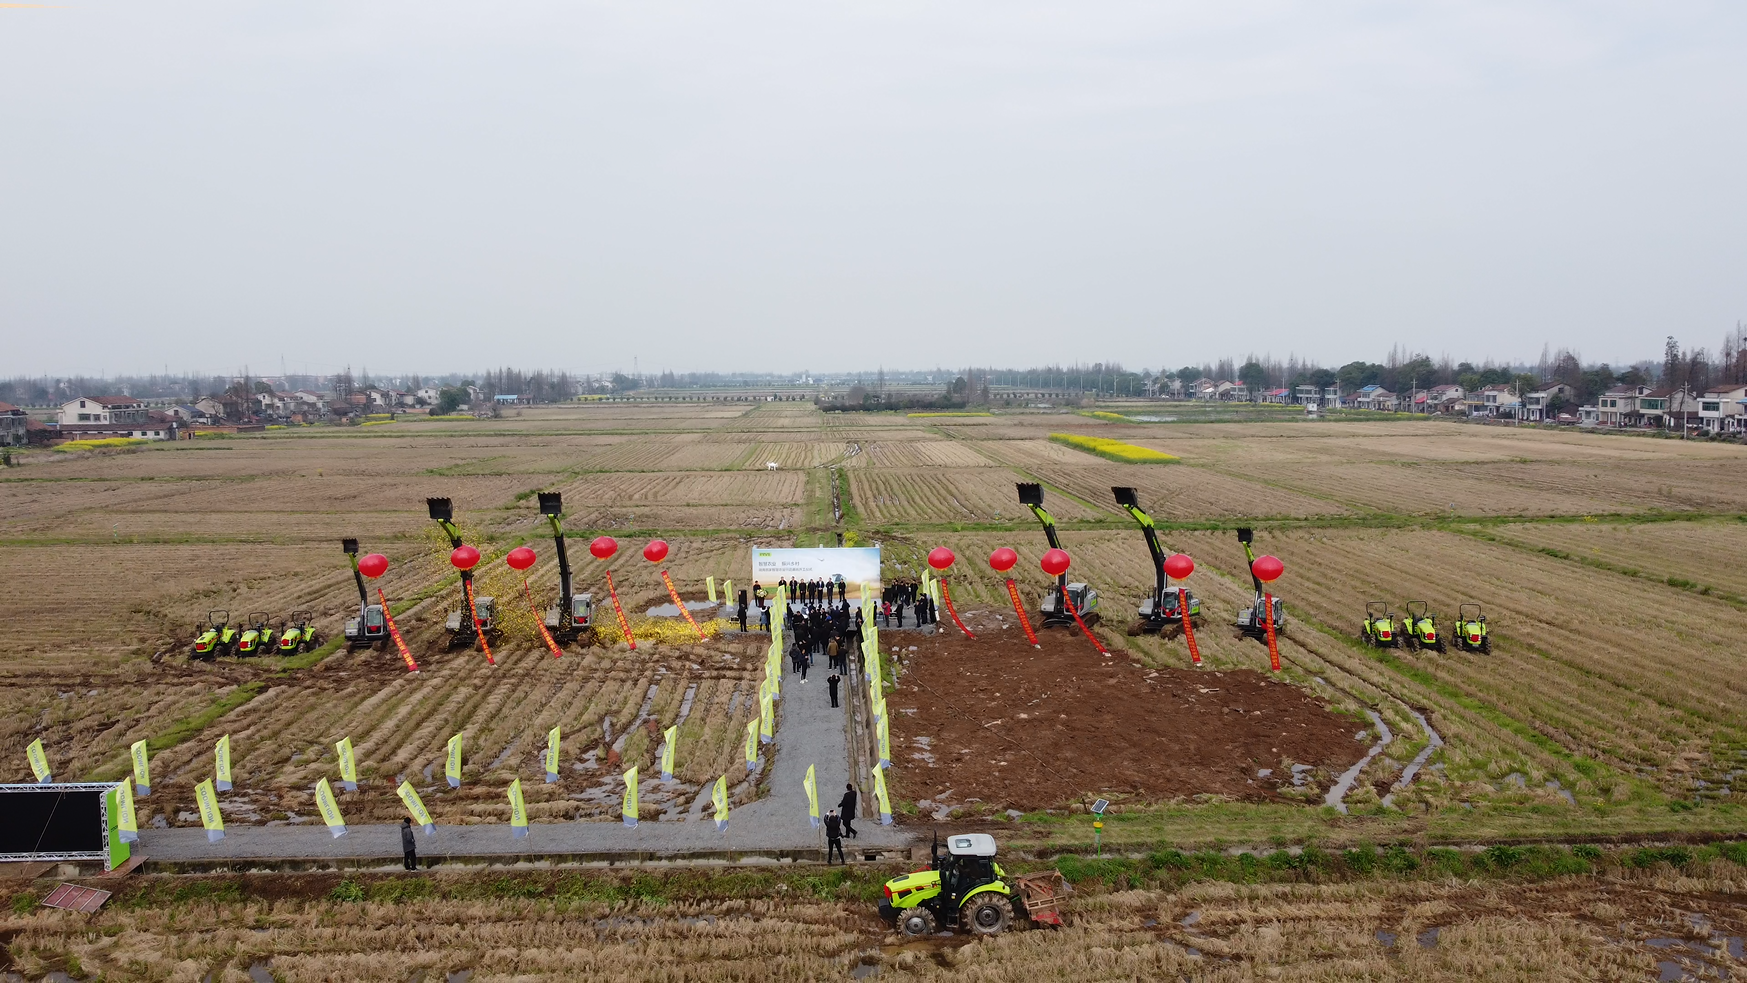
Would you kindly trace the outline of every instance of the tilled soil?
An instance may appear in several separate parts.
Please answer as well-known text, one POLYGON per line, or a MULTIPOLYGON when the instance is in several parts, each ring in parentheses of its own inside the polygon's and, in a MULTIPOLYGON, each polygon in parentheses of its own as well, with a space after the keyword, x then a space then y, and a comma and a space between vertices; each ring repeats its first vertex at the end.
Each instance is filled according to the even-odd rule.
POLYGON ((1082 634, 1053 630, 1040 633, 1041 649, 1033 649, 1018 629, 978 625, 974 642, 947 625, 941 634, 904 640, 898 691, 887 697, 892 711, 892 758, 905 796, 935 810, 970 804, 1029 810, 1060 806, 1093 794, 1156 801, 1207 794, 1248 801, 1284 801, 1283 789, 1293 789, 1292 764, 1311 766, 1322 777, 1351 767, 1367 749, 1355 736, 1365 726, 1333 711, 1311 693, 1251 671, 1148 669, 1120 651, 1102 657, 1082 634))

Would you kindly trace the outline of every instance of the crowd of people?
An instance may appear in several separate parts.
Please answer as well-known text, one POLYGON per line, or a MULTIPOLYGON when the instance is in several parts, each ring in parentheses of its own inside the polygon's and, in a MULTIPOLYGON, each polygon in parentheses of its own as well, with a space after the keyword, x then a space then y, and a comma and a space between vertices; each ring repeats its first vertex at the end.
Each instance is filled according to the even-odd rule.
MULTIPOLYGON (((811 640, 835 638, 840 641, 850 633, 845 620, 853 609, 855 643, 859 646, 863 616, 859 607, 851 609, 847 601, 847 584, 840 577, 829 580, 779 580, 777 587, 786 590, 790 605, 784 621, 785 630, 794 629, 796 611, 805 618, 803 630, 811 640), (815 616, 823 613, 831 624, 823 627, 815 616)), ((938 623, 937 605, 932 596, 914 580, 901 580, 884 585, 881 598, 874 608, 875 624, 882 628, 902 628, 907 626, 924 627, 938 623)), ((740 631, 749 631, 750 619, 757 618, 758 630, 768 633, 771 627, 770 593, 756 580, 750 590, 740 590, 735 601, 740 631)), ((814 651, 823 655, 825 642, 814 645, 814 651)))

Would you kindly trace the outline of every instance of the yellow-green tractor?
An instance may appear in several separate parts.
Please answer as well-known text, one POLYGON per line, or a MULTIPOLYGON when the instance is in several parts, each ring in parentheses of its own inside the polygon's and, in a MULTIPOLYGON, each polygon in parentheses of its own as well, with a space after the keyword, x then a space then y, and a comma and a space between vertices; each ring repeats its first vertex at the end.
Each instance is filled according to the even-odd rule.
POLYGON ((209 612, 208 624, 199 632, 191 647, 190 658, 208 661, 214 661, 220 654, 229 654, 236 644, 238 630, 229 624, 228 610, 214 610, 209 612))
POLYGON ((249 627, 242 632, 237 642, 236 653, 239 657, 250 657, 259 656, 264 651, 271 651, 277 633, 267 612, 253 612, 248 617, 249 627))
POLYGON ((1385 601, 1367 601, 1365 617, 1361 627, 1360 637, 1369 647, 1400 647, 1401 639, 1393 615, 1385 601))
POLYGON ((1490 653, 1490 643, 1487 620, 1480 605, 1475 603, 1465 603, 1460 605, 1457 623, 1459 645, 1466 650, 1490 653))
POLYGON ((318 647, 320 643, 313 621, 313 611, 293 611, 289 623, 280 634, 278 644, 278 652, 284 656, 294 655, 301 651, 318 647))
POLYGON ((1063 925, 1059 905, 1068 888, 1058 871, 1050 871, 1011 879, 994 859, 997 844, 988 833, 950 834, 944 855, 937 837, 932 845, 930 867, 887 880, 879 915, 905 935, 919 937, 956 927, 977 935, 995 935, 1009 928, 1015 917, 1036 924, 1063 925))
POLYGON ((1430 612, 1428 602, 1423 600, 1409 600, 1405 606, 1407 612, 1404 624, 1408 647, 1423 650, 1429 649, 1442 653, 1446 651, 1446 642, 1438 630, 1435 615, 1430 612))

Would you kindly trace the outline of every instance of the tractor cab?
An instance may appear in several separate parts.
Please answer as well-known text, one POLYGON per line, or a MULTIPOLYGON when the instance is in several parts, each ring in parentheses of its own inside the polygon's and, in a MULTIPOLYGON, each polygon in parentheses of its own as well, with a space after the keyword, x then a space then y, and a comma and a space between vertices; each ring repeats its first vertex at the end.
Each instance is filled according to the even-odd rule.
MULTIPOLYGON (((1264 594, 1258 592, 1251 607, 1238 612, 1235 624, 1241 635, 1262 639, 1266 638, 1269 604, 1264 594)), ((1284 602, 1280 597, 1273 597, 1271 606, 1274 629, 1277 635, 1284 632, 1286 624, 1286 616, 1284 602)))
POLYGON ((1430 649, 1442 652, 1446 650, 1446 645, 1437 628, 1435 616, 1429 610, 1429 603, 1423 600, 1413 600, 1406 603, 1407 614, 1404 625, 1409 645, 1421 649, 1430 649))
MULTIPOLYGON (((1066 595, 1074 610, 1084 621, 1097 611, 1098 604, 1098 596, 1096 591, 1084 583, 1068 583, 1065 589, 1066 595)), ((1052 590, 1044 595, 1040 603, 1040 610, 1047 622, 1058 618, 1071 622, 1073 616, 1066 609, 1058 610, 1058 603, 1062 595, 1062 591, 1052 590)))
POLYGON ((344 635, 350 648, 354 649, 386 643, 387 635, 386 615, 380 604, 370 604, 363 607, 358 616, 347 620, 344 627, 344 635))
POLYGON ((1400 647, 1401 641, 1393 615, 1384 601, 1372 601, 1367 603, 1365 617, 1361 629, 1361 638, 1369 647, 1400 647))
MULTIPOLYGON (((1166 619, 1180 621, 1182 616, 1184 604, 1186 603, 1189 615, 1198 625, 1201 612, 1200 601, 1188 588, 1179 586, 1164 587, 1160 614, 1166 619)), ((1142 601, 1139 612, 1142 618, 1151 618, 1153 608, 1150 597, 1142 601)))
POLYGON ((1465 603, 1460 605, 1457 625, 1459 642, 1464 649, 1486 653, 1490 653, 1490 644, 1487 621, 1480 604, 1465 603))

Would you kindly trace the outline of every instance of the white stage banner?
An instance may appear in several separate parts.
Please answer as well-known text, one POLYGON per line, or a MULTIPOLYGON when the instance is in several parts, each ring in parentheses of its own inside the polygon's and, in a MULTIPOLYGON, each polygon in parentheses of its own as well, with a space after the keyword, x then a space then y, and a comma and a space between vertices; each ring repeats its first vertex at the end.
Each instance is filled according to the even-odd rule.
POLYGON ((770 593, 779 580, 821 580, 832 581, 840 578, 848 584, 847 595, 859 600, 862 583, 877 592, 880 587, 880 549, 875 547, 779 549, 754 548, 752 558, 753 577, 770 593))

